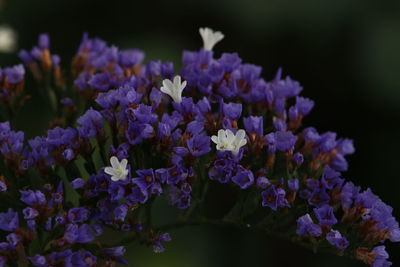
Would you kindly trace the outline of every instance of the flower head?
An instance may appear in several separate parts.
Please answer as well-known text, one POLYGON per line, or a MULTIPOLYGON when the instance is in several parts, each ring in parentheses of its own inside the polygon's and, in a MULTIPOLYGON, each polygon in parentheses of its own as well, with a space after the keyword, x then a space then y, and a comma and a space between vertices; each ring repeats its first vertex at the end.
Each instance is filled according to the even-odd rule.
POLYGON ((246 145, 247 141, 245 137, 246 135, 245 131, 242 129, 238 130, 235 135, 231 130, 227 129, 226 130, 220 129, 218 132, 218 136, 212 135, 211 139, 217 146, 216 145, 217 150, 222 151, 231 151, 234 155, 238 154, 239 151, 242 146, 246 145))
POLYGON ((182 93, 187 83, 186 81, 181 82, 181 76, 178 75, 174 77, 173 82, 172 81, 168 79, 164 79, 162 83, 163 85, 160 89, 163 93, 167 94, 175 101, 173 102, 181 103, 182 101, 182 93))
POLYGON ((113 156, 110 159, 111 167, 106 167, 104 170, 104 172, 110 175, 111 175, 111 180, 113 181, 126 180, 128 174, 127 163, 128 163, 127 159, 122 159, 121 162, 119 161, 117 157, 113 156))
POLYGON ((215 33, 212 29, 205 27, 207 28, 200 28, 199 31, 201 36, 203 40, 203 46, 205 50, 212 50, 215 44, 222 40, 224 37, 224 35, 219 31, 215 31, 215 33))

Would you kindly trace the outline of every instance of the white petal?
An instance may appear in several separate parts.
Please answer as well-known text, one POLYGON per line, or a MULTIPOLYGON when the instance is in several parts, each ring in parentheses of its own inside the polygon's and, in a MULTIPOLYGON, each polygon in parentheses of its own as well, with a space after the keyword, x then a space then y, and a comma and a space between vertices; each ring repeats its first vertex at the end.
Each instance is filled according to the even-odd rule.
POLYGON ((114 175, 115 173, 115 172, 114 168, 110 167, 106 167, 104 170, 105 173, 110 175, 114 175))
POLYGON ((215 45, 217 43, 223 39, 224 37, 224 36, 220 31, 214 32, 212 29, 208 28, 200 28, 199 31, 201 36, 203 40, 203 46, 205 50, 212 50, 212 49, 215 45))
POLYGON ((187 81, 183 81, 181 85, 181 91, 183 91, 183 90, 186 86, 187 85, 187 81))
POLYGON ((121 179, 117 176, 112 176, 111 179, 113 181, 118 181, 121 179))
POLYGON ((123 159, 120 163, 120 168, 124 170, 126 170, 127 164, 128 163, 127 159, 123 159))
POLYGON ((180 85, 181 83, 181 77, 178 75, 177 74, 174 78, 173 83, 175 85, 180 85))
POLYGON ((235 140, 235 136, 231 130, 228 129, 224 132, 226 133, 226 137, 228 142, 231 143, 235 140))
POLYGON ((161 87, 160 90, 162 92, 168 95, 171 95, 171 92, 169 88, 165 87, 161 87))
POLYGON ((114 156, 113 155, 110 159, 111 166, 116 169, 119 168, 120 164, 118 158, 114 156))
POLYGON ((239 141, 237 145, 237 147, 238 149, 245 145, 246 145, 247 141, 246 139, 243 139, 239 141))
POLYGON ((218 138, 217 136, 213 135, 211 138, 212 141, 216 144, 218 144, 219 143, 218 138))
POLYGON ((242 129, 241 129, 237 131, 236 136, 237 141, 238 139, 242 139, 246 136, 246 132, 242 129))
POLYGON ((225 130, 221 129, 218 131, 218 137, 219 141, 223 141, 221 140, 226 139, 226 137, 225 130))
POLYGON ((173 87, 173 84, 171 80, 167 79, 164 79, 162 83, 164 87, 168 88, 170 91, 173 87))

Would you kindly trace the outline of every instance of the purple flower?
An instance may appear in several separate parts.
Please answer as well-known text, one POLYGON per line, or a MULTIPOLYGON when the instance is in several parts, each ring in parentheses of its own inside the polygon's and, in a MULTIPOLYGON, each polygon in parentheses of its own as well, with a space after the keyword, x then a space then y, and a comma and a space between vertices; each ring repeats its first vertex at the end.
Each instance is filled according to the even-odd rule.
POLYGON ((263 134, 264 129, 263 124, 263 117, 255 116, 250 116, 248 117, 243 119, 243 122, 247 133, 254 133, 262 136, 263 134))
POLYGON ((107 190, 110 196, 111 201, 117 201, 123 198, 125 194, 125 190, 124 187, 117 183, 113 183, 109 185, 108 190, 107 190))
POLYGON ((46 258, 43 256, 39 254, 34 255, 36 256, 30 257, 28 258, 34 266, 41 267, 45 267, 50 266, 47 263, 46 258))
POLYGON ((18 56, 21 60, 23 63, 28 65, 34 62, 34 60, 28 51, 27 51, 23 49, 18 52, 18 56))
POLYGON ((59 127, 55 127, 47 132, 47 136, 46 140, 48 144, 51 148, 57 148, 63 145, 67 147, 74 147, 75 145, 75 141, 77 138, 77 131, 74 129, 69 127, 69 128, 64 129, 59 127))
POLYGON ((88 224, 84 224, 80 226, 76 224, 67 224, 65 230, 64 237, 68 243, 72 244, 75 243, 87 243, 93 241, 94 237, 93 237, 91 228, 88 224))
POLYGON ((343 155, 347 155, 352 154, 355 152, 355 147, 354 149, 353 141, 349 139, 342 139, 338 140, 337 148, 339 152, 343 155))
POLYGON ((311 127, 308 128, 305 128, 303 131, 304 139, 305 137, 306 142, 313 143, 319 140, 319 135, 315 128, 311 127))
POLYGON ((302 216, 297 219, 297 228, 296 233, 299 235, 306 235, 306 234, 317 237, 318 235, 319 237, 322 233, 322 230, 320 226, 314 223, 309 214, 305 214, 307 215, 302 216))
POLYGON ((161 75, 165 78, 172 79, 174 72, 174 67, 173 62, 163 62, 161 66, 161 75))
POLYGON ((47 33, 43 33, 39 35, 38 40, 38 45, 41 50, 49 49, 50 43, 50 39, 48 34, 47 33))
POLYGON ((168 233, 164 233, 154 239, 152 246, 153 246, 153 251, 156 253, 160 253, 165 251, 165 249, 163 245, 162 244, 163 242, 167 242, 171 241, 171 238, 169 234, 168 233))
POLYGON ((81 178, 77 178, 75 179, 71 182, 71 186, 75 189, 79 189, 83 188, 85 184, 85 180, 84 180, 81 178))
POLYGON ((94 255, 87 251, 79 251, 71 254, 65 258, 65 267, 90 267, 95 265, 97 259, 94 255))
POLYGON ((114 218, 115 220, 124 221, 125 218, 128 212, 128 206, 124 204, 121 204, 116 207, 114 211, 114 218))
POLYGON ((350 208, 353 202, 355 196, 357 195, 360 188, 355 187, 355 185, 351 182, 347 182, 342 188, 340 196, 343 210, 346 210, 350 208))
POLYGON ((41 205, 45 204, 46 201, 45 196, 41 191, 37 190, 36 191, 30 190, 26 191, 20 190, 21 196, 20 200, 26 204, 29 205, 41 205))
POLYGON ((68 149, 65 149, 62 153, 63 158, 68 161, 72 160, 75 156, 75 155, 74 151, 70 148, 66 148, 68 149))
POLYGON ((209 136, 201 135, 196 135, 187 141, 187 145, 189 150, 192 155, 198 157, 203 155, 211 151, 210 142, 210 138, 209 136))
POLYGON ((273 121, 273 125, 276 131, 281 131, 285 132, 287 130, 287 126, 286 122, 281 119, 277 119, 273 121))
POLYGON ((72 223, 84 222, 85 221, 89 219, 89 217, 90 213, 88 209, 79 207, 75 208, 73 208, 68 211, 68 220, 72 223))
POLYGON ((260 189, 264 189, 267 188, 270 184, 269 180, 265 177, 258 177, 256 181, 257 187, 262 188, 260 189))
POLYGON ((18 226, 19 228, 19 220, 18 213, 13 211, 12 207, 11 209, 10 207, 7 212, 0 213, 0 229, 10 232, 14 231, 18 226))
POLYGON ((141 51, 137 49, 132 49, 130 50, 126 50, 119 52, 119 62, 123 67, 130 68, 142 62, 144 58, 144 53, 141 51))
POLYGON ((133 203, 145 203, 148 199, 148 192, 140 186, 136 186, 132 188, 132 193, 126 197, 127 200, 133 203))
POLYGON ((349 243, 346 238, 341 235, 339 231, 331 229, 326 235, 326 238, 329 243, 335 246, 340 250, 343 250, 347 248, 349 244, 349 243))
POLYGON ((296 165, 300 165, 304 162, 304 158, 302 154, 298 152, 294 154, 292 158, 293 161, 296 165))
POLYGON ((13 67, 4 68, 3 73, 6 78, 8 83, 14 84, 18 84, 19 83, 24 79, 25 71, 23 65, 17 65, 13 67))
POLYGON ((281 151, 284 152, 290 151, 294 149, 294 146, 296 142, 297 138, 292 132, 287 132, 279 131, 275 133, 276 144, 276 148, 281 151))
POLYGON ((37 210, 30 207, 27 207, 23 209, 23 214, 25 219, 33 219, 39 215, 39 212, 37 210))
POLYGON ((254 182, 254 178, 253 173, 249 170, 245 169, 240 171, 233 177, 232 176, 232 181, 238 185, 243 189, 245 189, 251 186, 254 182))
POLYGON ((222 105, 221 110, 224 115, 230 119, 235 120, 239 119, 240 116, 242 112, 242 104, 234 103, 229 103, 227 104, 223 102, 220 104, 222 105))
POLYGON ((110 75, 108 72, 104 72, 106 73, 101 73, 93 75, 87 83, 88 84, 94 89, 101 91, 105 91, 111 87, 112 83, 110 75))
POLYGON ((8 242, 12 247, 16 247, 21 240, 22 240, 21 236, 18 236, 20 235, 13 233, 11 233, 6 236, 6 239, 8 242))
POLYGON ((374 258, 374 261, 371 266, 374 267, 384 267, 391 266, 391 263, 386 260, 389 258, 389 254, 386 251, 385 246, 378 246, 372 249, 374 250, 370 251, 374 258))
POLYGON ((308 198, 308 203, 313 206, 318 207, 320 207, 324 205, 324 204, 328 204, 330 200, 330 197, 324 188, 319 189, 317 188, 312 191, 308 198))
POLYGON ((305 116, 309 114, 312 109, 314 105, 314 101, 311 100, 311 99, 300 97, 296 97, 296 104, 295 106, 301 115, 305 116))
POLYGON ((298 191, 299 189, 299 180, 295 178, 296 179, 290 179, 287 181, 288 185, 290 191, 298 191))
POLYGON ((54 54, 52 55, 51 56, 51 60, 54 66, 59 66, 61 61, 61 58, 58 56, 60 55, 54 54))
POLYGON ((276 211, 278 207, 282 207, 290 205, 288 203, 288 202, 285 197, 285 191, 281 188, 275 189, 275 185, 273 185, 266 190, 262 192, 262 206, 265 207, 267 206, 276 211))
POLYGON ((130 144, 134 145, 139 143, 143 141, 143 139, 147 139, 152 137, 154 133, 154 131, 153 127, 149 124, 140 123, 134 122, 130 122, 128 128, 128 129, 125 133, 126 136, 130 144))
POLYGON ((233 70, 238 68, 242 62, 241 58, 239 57, 237 53, 223 53, 219 59, 218 60, 219 64, 220 63, 224 70, 224 72, 232 72, 233 70))
POLYGON ((136 172, 139 176, 141 178, 136 178, 132 179, 132 181, 144 190, 145 190, 155 183, 155 175, 153 169, 146 169, 144 170, 137 170, 136 172))
POLYGON ((119 246, 110 248, 105 248, 101 251, 105 254, 109 256, 118 257, 123 256, 125 254, 126 250, 127 249, 123 246, 119 246))
POLYGON ((276 146, 277 144, 274 132, 269 134, 265 135, 264 139, 267 146, 267 150, 270 155, 275 153, 277 148, 276 146))
POLYGON ((276 98, 280 98, 293 97, 298 95, 303 89, 300 85, 299 82, 293 80, 289 77, 288 76, 283 80, 281 80, 281 76, 282 70, 278 69, 277 73, 274 80, 270 85, 271 88, 276 98))
POLYGON ((7 186, 5 182, 4 181, 0 181, 0 192, 4 192, 7 191, 7 186))
POLYGON ((102 116, 99 112, 94 110, 91 108, 85 112, 85 114, 78 118, 77 121, 81 126, 77 127, 79 134, 82 138, 92 138, 96 137, 103 128, 102 121, 102 116))
POLYGON ((333 208, 331 206, 327 205, 324 205, 319 208, 314 208, 313 210, 316 217, 321 225, 326 225, 331 226, 337 223, 337 220, 334 214, 333 208))

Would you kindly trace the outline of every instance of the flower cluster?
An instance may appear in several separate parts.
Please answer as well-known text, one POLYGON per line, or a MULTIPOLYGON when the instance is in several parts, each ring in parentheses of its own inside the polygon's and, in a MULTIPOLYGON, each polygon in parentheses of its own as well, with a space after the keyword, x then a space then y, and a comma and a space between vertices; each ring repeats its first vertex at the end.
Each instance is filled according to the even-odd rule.
MULTIPOLYGON (((392 208, 381 201, 370 189, 364 190, 343 178, 341 173, 349 168, 345 156, 354 153, 352 140, 337 137, 333 132, 319 133, 313 128, 302 128, 303 118, 313 109, 314 101, 298 95, 303 89, 299 83, 289 77, 283 77, 280 68, 272 82, 261 78, 261 67, 246 63, 235 53, 224 53, 216 58, 212 49, 225 36, 206 27, 199 30, 205 47, 197 51, 183 51, 181 70, 175 70, 172 62, 150 61, 143 65, 144 53, 138 50, 120 50, 99 39, 91 39, 85 34, 73 61, 71 75, 75 79, 67 84, 58 55, 51 54, 49 37, 45 34, 39 37, 38 45, 29 52, 22 50, 19 56, 38 82, 46 84, 46 90, 42 95, 54 109, 55 117, 45 135, 26 140, 23 132, 12 130, 12 117, 0 125, 0 266, 16 264, 40 266, 112 266, 124 262, 125 240, 112 244, 103 238, 106 232, 119 233, 149 246, 157 253, 165 250, 164 244, 172 239, 152 218, 152 203, 165 199, 182 212, 182 224, 195 217, 205 221, 204 205, 209 183, 223 183, 239 198, 228 213, 221 216, 221 221, 237 225, 251 225, 265 231, 285 229, 287 235, 306 245, 328 248, 333 252, 358 259, 372 266, 390 266, 383 241, 400 242, 399 224, 392 215, 392 208)), ((1 70, 0 81, 3 89, 0 100, 9 104, 15 96, 24 97, 24 67, 18 66, 1 70)), ((9 105, 11 112, 16 105, 9 105)))

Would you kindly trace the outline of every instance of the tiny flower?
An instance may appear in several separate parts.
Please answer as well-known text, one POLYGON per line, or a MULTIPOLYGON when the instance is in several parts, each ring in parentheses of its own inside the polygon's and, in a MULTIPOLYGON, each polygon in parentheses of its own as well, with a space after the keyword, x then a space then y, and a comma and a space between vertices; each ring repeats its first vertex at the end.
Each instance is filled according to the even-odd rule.
POLYGON ((12 52, 16 47, 17 35, 14 29, 10 28, 10 27, 5 25, 1 25, 0 28, 0 52, 7 53, 12 52))
POLYGON ((238 185, 243 189, 245 189, 251 186, 254 182, 254 177, 252 172, 248 170, 243 170, 239 172, 232 178, 232 181, 238 185))
POLYGON ((257 179, 256 183, 259 188, 263 189, 267 188, 270 184, 270 181, 265 177, 261 177, 257 178, 257 179))
POLYGON ((227 130, 220 129, 218 132, 218 136, 212 135, 211 140, 217 145, 216 149, 220 151, 231 151, 234 155, 238 154, 239 151, 242 146, 246 145, 247 141, 245 137, 246 135, 245 131, 241 129, 236 132, 238 133, 234 134, 231 130, 227 129, 227 130))
POLYGON ((75 179, 71 182, 71 186, 75 189, 80 189, 84 187, 85 185, 85 180, 84 180, 81 178, 77 178, 75 179))
POLYGON ((305 214, 305 215, 298 218, 297 221, 297 228, 296 233, 299 235, 305 235, 307 234, 313 236, 319 236, 322 234, 322 230, 320 226, 317 224, 313 223, 313 221, 309 214, 305 214))
POLYGON ((181 82, 181 76, 178 75, 174 77, 173 82, 172 81, 168 79, 164 79, 162 83, 163 85, 160 89, 160 91, 164 93, 169 95, 175 102, 180 103, 182 102, 182 93, 187 83, 186 81, 181 82))
POLYGON ((46 258, 44 256, 37 254, 35 256, 31 257, 28 258, 34 266, 44 267, 49 265, 47 263, 46 261, 46 258))
POLYGON ((86 208, 76 207, 78 208, 73 208, 68 211, 68 218, 70 222, 75 223, 82 222, 86 221, 89 217, 90 213, 86 208))
POLYGON ((0 192, 4 192, 7 191, 7 186, 5 182, 0 180, 0 192))
POLYGON ((23 209, 23 214, 25 219, 32 219, 38 216, 39 214, 39 212, 37 210, 30 207, 27 207, 23 209))
POLYGON ((348 240, 344 237, 343 237, 339 231, 331 229, 330 232, 328 232, 326 236, 326 240, 332 245, 336 246, 339 250, 343 250, 347 248, 349 244, 348 240))
POLYGON ((212 50, 212 49, 215 45, 216 44, 224 38, 224 35, 219 31, 214 32, 212 29, 205 27, 207 28, 200 28, 199 31, 201 36, 203 40, 203 46, 205 50, 212 50))
POLYGON ((326 225, 331 226, 337 223, 337 219, 335 217, 334 212, 332 207, 328 205, 324 205, 319 208, 314 208, 314 213, 321 225, 326 225))
POLYGON ((0 213, 0 229, 4 231, 12 232, 13 231, 19 226, 19 220, 18 213, 13 211, 12 207, 11 209, 10 207, 7 212, 0 213))
POLYGON ((119 161, 117 157, 113 156, 110 158, 111 167, 106 167, 104 170, 104 172, 110 175, 111 175, 111 180, 113 181, 126 180, 128 174, 127 163, 128 163, 127 159, 122 159, 121 162, 119 161))

